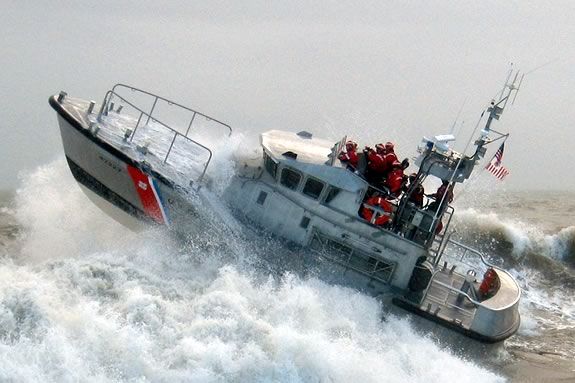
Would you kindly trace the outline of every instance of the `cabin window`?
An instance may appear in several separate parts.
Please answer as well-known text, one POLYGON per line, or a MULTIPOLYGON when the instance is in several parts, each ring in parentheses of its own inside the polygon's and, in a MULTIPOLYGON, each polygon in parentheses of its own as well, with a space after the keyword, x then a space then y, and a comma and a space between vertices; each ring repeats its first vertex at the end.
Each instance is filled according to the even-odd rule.
POLYGON ((272 175, 274 179, 276 178, 278 163, 275 161, 264 151, 264 166, 267 171, 272 175))
POLYGON ((295 190, 298 188, 301 178, 302 178, 301 174, 293 170, 288 168, 284 168, 282 171, 280 180, 281 184, 285 186, 290 189, 295 190))
POLYGON ((330 186, 329 190, 325 199, 325 203, 329 203, 328 204, 338 195, 341 190, 341 189, 338 188, 333 186, 330 186))
POLYGON ((316 179, 312 178, 308 178, 304 186, 303 190, 303 194, 304 194, 314 199, 319 199, 324 187, 324 183, 316 179))

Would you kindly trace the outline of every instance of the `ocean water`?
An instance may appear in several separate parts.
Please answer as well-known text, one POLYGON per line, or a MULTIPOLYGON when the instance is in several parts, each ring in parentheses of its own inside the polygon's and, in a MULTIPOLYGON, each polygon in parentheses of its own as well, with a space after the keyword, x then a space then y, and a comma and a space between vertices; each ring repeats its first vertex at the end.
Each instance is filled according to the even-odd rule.
POLYGON ((286 268, 272 272, 257 265, 262 253, 274 253, 279 243, 256 238, 244 240, 210 232, 182 243, 158 228, 134 234, 100 212, 83 194, 70 174, 63 158, 22 175, 17 191, 0 195, 0 381, 29 382, 366 382, 501 382, 522 379, 510 376, 507 367, 522 360, 520 351, 555 356, 568 360, 575 357, 575 276, 575 222, 571 222, 575 195, 566 193, 516 193, 482 194, 457 202, 456 227, 462 238, 501 259, 520 282, 523 289, 522 322, 518 334, 501 344, 487 347, 440 329, 426 327, 414 316, 382 306, 375 298, 286 268))

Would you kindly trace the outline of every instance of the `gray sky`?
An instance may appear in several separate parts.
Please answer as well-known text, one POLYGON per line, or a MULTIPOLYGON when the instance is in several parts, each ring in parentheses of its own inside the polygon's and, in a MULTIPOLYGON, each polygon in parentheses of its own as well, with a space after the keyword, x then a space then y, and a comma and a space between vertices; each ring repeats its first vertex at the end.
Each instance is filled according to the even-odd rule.
POLYGON ((402 156, 412 156, 421 136, 448 132, 462 103, 466 100, 461 119, 464 123, 460 140, 465 143, 482 109, 501 87, 511 61, 525 72, 551 61, 552 63, 528 75, 514 107, 507 110, 495 129, 511 132, 503 162, 511 172, 503 187, 511 189, 552 189, 575 190, 575 177, 570 167, 575 161, 575 107, 575 1, 351 1, 205 1, 0 1, 0 98, 3 104, 0 108, 0 189, 17 186, 17 174, 58 157, 62 152, 56 117, 46 101, 50 95, 65 89, 72 96, 99 100, 114 83, 121 82, 148 89, 197 108, 231 124, 238 131, 260 132, 268 129, 307 130, 337 140, 346 133, 363 143, 396 140, 402 156))

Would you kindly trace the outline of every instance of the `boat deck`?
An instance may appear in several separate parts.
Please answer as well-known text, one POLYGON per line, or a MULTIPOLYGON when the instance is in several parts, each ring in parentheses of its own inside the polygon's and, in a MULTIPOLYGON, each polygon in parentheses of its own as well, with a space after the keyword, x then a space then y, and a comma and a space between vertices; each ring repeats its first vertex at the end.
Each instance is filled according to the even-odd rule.
POLYGON ((190 180, 200 179, 206 163, 210 158, 207 152, 180 136, 174 137, 173 132, 167 129, 160 124, 152 120, 144 124, 138 125, 138 119, 128 114, 111 110, 99 120, 97 113, 89 114, 84 113, 88 108, 88 101, 67 97, 63 104, 64 108, 81 121, 96 136, 137 161, 146 163, 165 177, 184 187, 188 186, 190 180))
POLYGON ((440 282, 459 290, 463 287, 465 280, 464 276, 448 268, 442 268, 436 275, 428 290, 428 293, 420 305, 419 309, 427 312, 441 319, 456 324, 468 330, 474 317, 476 309, 476 306, 466 298, 442 285, 435 282, 440 282))

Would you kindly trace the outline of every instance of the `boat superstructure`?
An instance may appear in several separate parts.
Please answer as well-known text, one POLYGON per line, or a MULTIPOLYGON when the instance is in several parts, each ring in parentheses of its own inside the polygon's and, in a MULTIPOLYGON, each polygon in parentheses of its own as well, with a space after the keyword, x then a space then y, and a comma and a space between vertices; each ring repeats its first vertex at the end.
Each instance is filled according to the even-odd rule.
MULTIPOLYGON (((223 198, 236 218, 250 226, 257 227, 300 246, 302 256, 328 263, 337 272, 336 282, 353 286, 375 296, 388 297, 399 306, 485 342, 497 342, 510 336, 518 329, 520 288, 508 272, 490 263, 482 253, 452 239, 451 221, 454 211, 446 194, 427 197, 426 205, 415 204, 410 197, 416 186, 429 177, 440 178, 449 189, 469 178, 475 166, 484 155, 486 145, 506 136, 490 130, 491 121, 499 118, 512 92, 517 90, 515 79, 488 109, 488 121, 475 144, 476 149, 471 156, 456 152, 449 147, 450 136, 438 136, 422 141, 415 161, 420 171, 401 194, 393 195, 382 186, 369 181, 361 168, 352 167, 338 159, 347 139, 335 142, 317 138, 305 131, 297 133, 274 130, 261 134, 261 149, 257 158, 237 160, 235 174, 223 194, 223 198), (370 196, 385 196, 385 205, 370 205, 370 196), (370 210, 370 220, 361 214, 364 208, 370 210), (377 218, 385 217, 383 225, 377 218)), ((68 97, 64 92, 50 98, 50 104, 57 111, 65 153, 73 175, 95 202, 124 222, 132 218, 168 226, 179 233, 200 230, 198 222, 202 207, 214 204, 207 191, 210 187, 208 168, 213 152, 197 133, 199 121, 211 124, 210 134, 218 131, 224 137, 232 133, 229 126, 204 114, 148 92, 120 84, 107 93, 101 105, 68 97), (182 117, 177 123, 167 122, 174 114, 182 117)))

